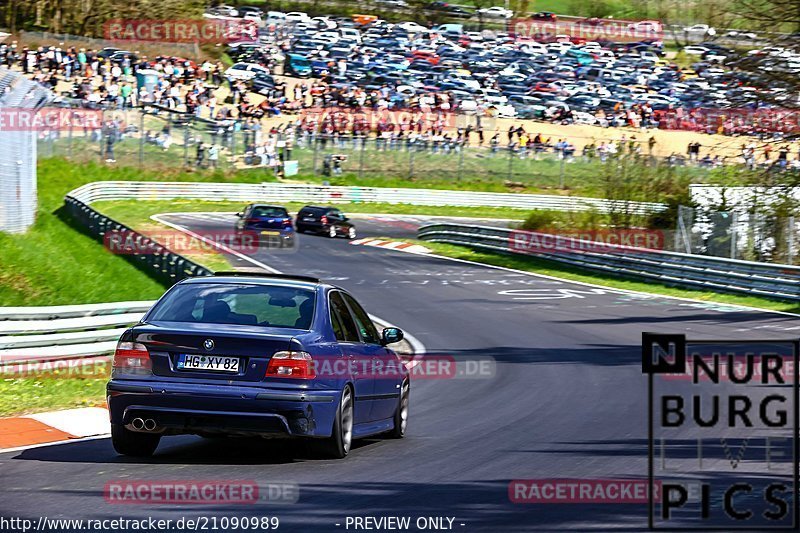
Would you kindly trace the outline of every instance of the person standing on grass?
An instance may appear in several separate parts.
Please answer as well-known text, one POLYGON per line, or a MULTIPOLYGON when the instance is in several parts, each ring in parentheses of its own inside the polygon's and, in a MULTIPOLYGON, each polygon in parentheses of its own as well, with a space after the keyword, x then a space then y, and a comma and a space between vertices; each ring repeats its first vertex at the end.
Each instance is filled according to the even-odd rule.
POLYGON ((493 154, 497 152, 498 151, 499 139, 499 131, 496 131, 494 135, 491 137, 490 141, 491 153, 493 154))
POLYGON ((200 141, 197 146, 196 151, 196 167, 203 168, 205 163, 205 159, 206 149, 203 141, 200 141))
POLYGON ((520 158, 523 159, 526 157, 526 152, 529 139, 528 135, 523 130, 521 134, 518 133, 519 145, 520 158))
POLYGON ((216 96, 212 93, 211 97, 207 100, 207 104, 209 111, 209 118, 213 120, 215 117, 215 112, 217 105, 217 100, 216 96))
POLYGON ((128 109, 132 107, 132 96, 133 90, 132 86, 128 83, 124 82, 120 88, 120 96, 122 100, 122 109, 128 109))
POLYGON ((115 163, 116 161, 114 153, 115 133, 112 128, 108 127, 105 140, 105 161, 111 163, 115 163))
POLYGON ((219 149, 216 144, 212 144, 208 150, 208 155, 209 163, 212 168, 217 168, 219 153, 219 149))

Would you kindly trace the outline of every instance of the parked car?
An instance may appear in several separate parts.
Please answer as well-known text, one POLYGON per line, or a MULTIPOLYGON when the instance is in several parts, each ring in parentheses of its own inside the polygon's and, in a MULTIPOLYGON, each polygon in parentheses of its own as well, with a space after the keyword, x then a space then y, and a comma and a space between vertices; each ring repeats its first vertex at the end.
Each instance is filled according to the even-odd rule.
POLYGON ((487 8, 479 9, 475 12, 480 16, 487 18, 510 19, 513 15, 513 11, 509 9, 506 9, 500 6, 494 6, 487 8))
POLYGON ((111 379, 107 385, 112 444, 119 454, 143 457, 152 455, 163 436, 183 434, 306 438, 324 457, 343 458, 349 454, 353 439, 382 434, 392 438, 403 438, 407 426, 410 379, 404 363, 388 345, 403 340, 402 330, 387 327, 379 333, 366 311, 347 291, 311 277, 234 272, 185 279, 168 290, 137 324, 123 332, 113 358, 111 379))
POLYGON ((530 15, 530 19, 542 21, 547 21, 554 22, 557 20, 557 16, 551 12, 544 11, 540 12, 537 12, 530 15))
POLYGON ((307 77, 311 75, 313 71, 312 68, 311 63, 307 57, 296 54, 287 54, 284 66, 284 71, 286 75, 294 75, 300 77, 307 77))
POLYGON ((716 29, 706 24, 695 24, 690 26, 683 28, 684 32, 691 35, 706 36, 712 36, 716 35, 716 29))
POLYGON ((254 63, 248 63, 240 62, 234 64, 225 71, 225 76, 230 79, 241 80, 247 81, 255 78, 258 74, 269 75, 269 70, 264 66, 254 63))
POLYGON ((302 208, 297 214, 296 220, 295 224, 298 232, 311 232, 324 234, 332 238, 340 236, 346 237, 353 240, 356 236, 356 229, 352 222, 339 209, 332 207, 324 207, 308 205, 302 208))

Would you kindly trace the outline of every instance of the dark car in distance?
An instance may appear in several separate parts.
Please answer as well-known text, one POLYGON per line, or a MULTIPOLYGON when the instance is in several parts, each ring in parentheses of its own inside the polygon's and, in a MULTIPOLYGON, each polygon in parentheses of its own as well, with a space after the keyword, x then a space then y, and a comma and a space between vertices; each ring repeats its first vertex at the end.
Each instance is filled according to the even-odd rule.
POLYGON ((120 455, 152 456, 163 436, 184 434, 303 438, 326 457, 343 458, 349 453, 353 439, 376 435, 402 439, 406 431, 410 380, 404 361, 387 345, 403 340, 402 330, 389 327, 379 332, 362 306, 347 291, 314 278, 290 275, 225 272, 211 276, 187 278, 171 287, 140 320, 121 335, 113 360, 111 379, 107 385, 107 398, 111 422, 112 445, 120 455))
POLYGON ((275 244, 279 247, 292 247, 295 243, 295 229, 293 225, 291 216, 285 207, 265 204, 249 204, 242 212, 235 214, 239 219, 235 224, 235 231, 240 232, 253 232, 258 239, 258 243, 275 244))
POLYGON ((326 235, 331 238, 342 236, 353 240, 356 236, 356 229, 352 222, 339 209, 332 207, 325 207, 308 205, 298 211, 295 224, 298 232, 312 232, 326 235))

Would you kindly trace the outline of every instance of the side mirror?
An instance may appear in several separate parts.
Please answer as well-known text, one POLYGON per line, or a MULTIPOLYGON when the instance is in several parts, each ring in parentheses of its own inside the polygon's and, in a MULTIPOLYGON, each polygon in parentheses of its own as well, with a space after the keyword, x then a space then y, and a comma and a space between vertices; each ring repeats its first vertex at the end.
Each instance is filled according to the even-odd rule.
POLYGON ((399 328, 391 327, 383 329, 382 334, 382 345, 386 345, 394 343, 399 342, 404 338, 403 332, 399 328))
POLYGON ((236 215, 238 218, 242 218, 243 214, 240 212, 238 213, 236 213, 236 215))
POLYGON ((342 221, 347 221, 350 219, 346 216, 342 215, 341 218, 342 221))

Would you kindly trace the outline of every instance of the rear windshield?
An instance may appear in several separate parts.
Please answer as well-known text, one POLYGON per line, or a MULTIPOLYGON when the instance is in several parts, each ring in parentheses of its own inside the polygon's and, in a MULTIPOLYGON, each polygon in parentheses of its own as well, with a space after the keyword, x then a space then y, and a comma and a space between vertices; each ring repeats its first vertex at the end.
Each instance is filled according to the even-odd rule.
POLYGON ((279 286, 211 283, 193 283, 175 286, 153 309, 148 319, 149 322, 167 321, 171 322, 221 324, 250 325, 284 328, 310 329, 313 316, 315 294, 313 290, 279 286))
POLYGON ((288 213, 285 208, 280 207, 262 206, 257 206, 253 208, 251 216, 256 217, 289 217, 288 213))
POLYGON ((327 210, 323 208, 315 208, 307 207, 302 209, 301 208, 300 214, 305 215, 315 215, 324 214, 327 210))

